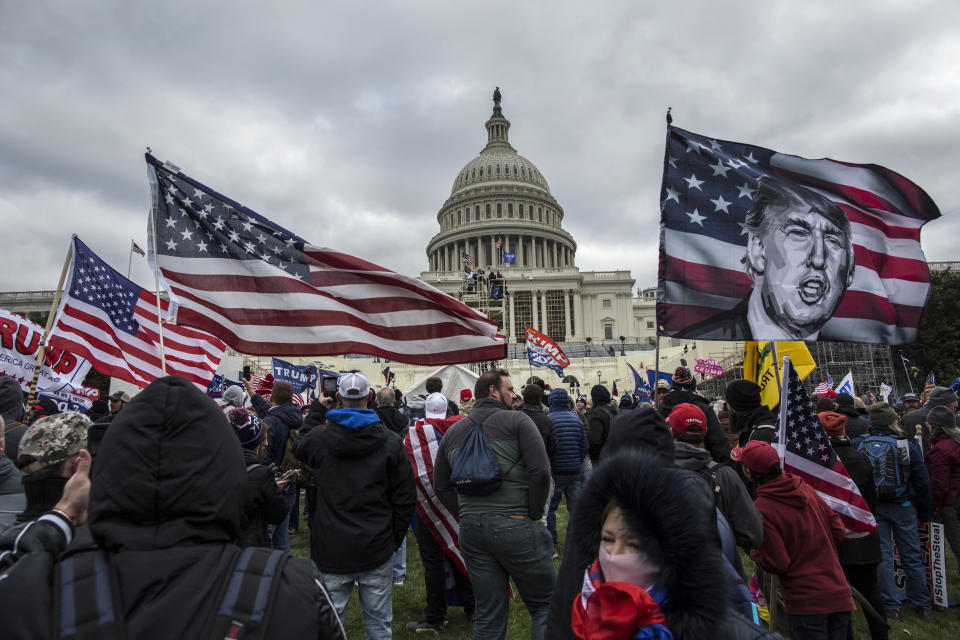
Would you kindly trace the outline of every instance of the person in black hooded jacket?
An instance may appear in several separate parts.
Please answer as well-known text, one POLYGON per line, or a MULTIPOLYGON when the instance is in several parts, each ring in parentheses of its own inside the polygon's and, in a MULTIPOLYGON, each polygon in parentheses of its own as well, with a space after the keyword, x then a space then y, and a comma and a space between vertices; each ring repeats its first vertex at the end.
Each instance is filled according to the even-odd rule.
POLYGON ((588 453, 592 464, 598 463, 609 436, 612 416, 610 410, 610 393, 604 386, 597 384, 592 387, 590 392, 593 408, 588 411, 587 416, 588 453))
POLYGON ((761 405, 761 391, 759 385, 749 380, 742 379, 734 381, 727 385, 725 392, 725 396, 731 420, 739 433, 739 446, 744 447, 750 440, 759 440, 771 443, 776 435, 778 422, 777 417, 766 405, 761 405))
MULTIPOLYGON (((0 574, 0 601, 6 611, 17 611, 16 622, 3 629, 6 640, 59 637, 64 618, 51 615, 59 593, 59 567, 76 566, 92 555, 84 549, 60 555, 75 534, 75 526, 88 519, 93 540, 112 572, 105 574, 114 587, 115 637, 152 639, 213 637, 210 628, 242 550, 234 544, 240 534, 244 466, 240 446, 224 416, 215 403, 189 381, 173 376, 155 380, 120 413, 104 437, 89 481, 89 454, 83 450, 84 461, 66 486, 63 501, 20 535, 15 549, 0 537, 0 574), (83 489, 90 491, 88 509, 83 489)), ((314 566, 308 561, 275 551, 277 571, 260 625, 263 637, 337 639, 346 637, 314 566)), ((95 626, 101 601, 93 601, 93 593, 77 593, 75 605, 85 596, 90 610, 73 609, 77 620, 86 619, 95 626)))
MULTIPOLYGON (((604 564, 625 574, 630 573, 626 562, 606 562, 602 548, 611 546, 604 522, 612 507, 619 508, 633 541, 633 554, 638 555, 647 571, 643 575, 652 585, 640 585, 657 604, 665 619, 664 624, 676 640, 691 640, 723 638, 775 638, 779 636, 764 631, 733 611, 728 605, 727 582, 720 549, 711 518, 710 501, 696 489, 701 481, 688 472, 666 468, 655 458, 637 451, 626 449, 605 457, 579 495, 576 508, 571 518, 564 563, 569 584, 561 588, 560 578, 554 591, 547 634, 551 639, 579 637, 590 639, 590 627, 601 622, 608 626, 617 618, 596 609, 592 616, 590 600, 601 593, 599 586, 609 580, 604 564), (573 613, 577 606, 588 613, 573 613)), ((621 611, 622 597, 611 607, 621 611)), ((634 638, 630 629, 624 629, 624 638, 634 638)))
POLYGON ((836 412, 847 417, 845 432, 846 437, 851 440, 864 435, 869 431, 870 425, 868 418, 864 417, 855 406, 855 401, 852 395, 845 393, 838 393, 835 399, 836 412))

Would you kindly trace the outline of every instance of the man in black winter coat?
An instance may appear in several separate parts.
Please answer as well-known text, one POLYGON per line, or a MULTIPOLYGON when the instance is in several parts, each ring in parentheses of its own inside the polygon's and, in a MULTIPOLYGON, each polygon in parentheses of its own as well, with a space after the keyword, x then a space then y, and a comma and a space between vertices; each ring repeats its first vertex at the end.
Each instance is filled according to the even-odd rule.
POLYGON ((409 418, 396 408, 396 395, 393 388, 389 387, 384 387, 377 394, 377 407, 376 411, 382 423, 391 431, 395 433, 402 438, 406 436, 407 430, 410 423, 409 418))
POLYGON ((955 413, 958 407, 958 395, 950 388, 937 386, 930 392, 926 406, 907 413, 902 417, 902 428, 905 435, 912 439, 917 433, 918 426, 922 435, 922 448, 923 452, 929 451, 931 446, 930 435, 930 429, 927 423, 927 418, 931 409, 938 406, 945 406, 955 413))
POLYGON ((105 434, 90 478, 90 455, 83 449, 77 471, 65 486, 62 501, 17 537, 16 545, 0 536, 0 601, 5 612, 16 612, 16 623, 4 626, 5 640, 64 637, 70 626, 69 616, 51 614, 60 595, 60 576, 83 567, 96 567, 96 589, 83 586, 63 593, 73 604, 58 609, 87 624, 77 626, 75 638, 122 637, 145 639, 224 637, 234 619, 236 634, 258 625, 264 638, 344 639, 343 631, 313 564, 278 551, 266 552, 272 572, 261 566, 258 575, 267 597, 260 605, 245 592, 238 595, 253 608, 243 614, 223 599, 227 586, 244 554, 234 543, 240 535, 244 466, 240 446, 220 408, 193 384, 176 376, 156 379, 128 405, 105 434), (105 554, 98 556, 83 548, 66 550, 78 527, 88 520, 92 541, 105 554), (212 627, 220 607, 226 608, 225 627, 212 627), (97 620, 99 612, 113 612, 113 623, 104 615, 97 620))
POLYGON ((598 463, 609 436, 612 417, 609 404, 611 396, 609 392, 604 386, 597 384, 592 387, 590 392, 593 408, 587 412, 587 422, 588 452, 592 464, 598 463))
POLYGON ((744 447, 750 440, 759 440, 771 443, 776 436, 778 423, 776 415, 765 405, 761 405, 761 390, 757 384, 748 380, 742 379, 731 382, 726 388, 725 395, 731 422, 739 433, 739 446, 744 447))
POLYGON ((528 415, 537 427, 544 442, 548 457, 552 461, 557 451, 558 444, 555 425, 544 411, 541 403, 543 396, 543 388, 536 384, 528 384, 523 389, 522 393, 523 403, 519 410, 528 415))
POLYGON ((836 406, 836 413, 846 416, 845 436, 851 440, 865 434, 869 431, 870 425, 869 420, 860 414, 855 405, 855 401, 852 395, 845 393, 838 393, 834 401, 836 406))
POLYGON ((675 406, 683 403, 694 404, 703 411, 708 422, 708 431, 705 438, 705 450, 709 453, 711 458, 720 463, 731 463, 730 455, 731 449, 723 428, 710 402, 704 397, 696 393, 696 381, 687 367, 678 367, 674 374, 671 391, 662 398, 659 407, 664 416, 669 414, 675 406))
MULTIPOLYGON (((324 424, 313 427, 313 410, 292 448, 296 457, 314 469, 316 484, 316 506, 311 528, 311 557, 319 569, 339 615, 344 617, 355 582, 358 586, 368 638, 389 638, 392 619, 393 554, 403 541, 417 501, 413 472, 403 442, 384 426, 374 410, 365 408, 370 395, 369 382, 363 373, 347 373, 340 376, 337 397, 343 408, 326 410, 324 424)), ((334 399, 322 397, 330 406, 334 399)))

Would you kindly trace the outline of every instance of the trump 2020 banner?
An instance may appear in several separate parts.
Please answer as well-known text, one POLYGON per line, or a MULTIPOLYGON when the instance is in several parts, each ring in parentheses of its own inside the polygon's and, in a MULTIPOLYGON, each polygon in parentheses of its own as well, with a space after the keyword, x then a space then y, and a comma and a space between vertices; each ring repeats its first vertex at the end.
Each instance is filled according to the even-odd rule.
MULTIPOLYGON (((44 329, 35 323, 0 308, 0 376, 5 375, 16 379, 24 392, 29 390, 44 329)), ((83 381, 91 366, 90 362, 60 348, 48 346, 45 352, 43 365, 40 370, 37 385, 38 390, 44 392, 80 393, 82 398, 87 398, 94 390, 82 386, 83 381)), ((95 400, 98 395, 89 399, 95 400)))
POLYGON ((296 365, 275 357, 272 360, 272 369, 275 382, 285 381, 290 383, 295 394, 299 394, 309 389, 313 389, 316 385, 318 377, 317 368, 313 365, 296 365))
POLYGON ((725 340, 809 341, 819 339, 895 344, 914 341, 929 288, 929 270, 919 242, 922 225, 941 216, 936 204, 921 188, 897 173, 878 165, 801 158, 750 145, 713 139, 669 126, 661 194, 661 232, 657 316, 665 336, 725 340))
POLYGON ((563 376, 563 369, 570 365, 570 360, 553 339, 531 327, 525 325, 528 358, 532 366, 549 368, 553 370, 561 377, 563 376))

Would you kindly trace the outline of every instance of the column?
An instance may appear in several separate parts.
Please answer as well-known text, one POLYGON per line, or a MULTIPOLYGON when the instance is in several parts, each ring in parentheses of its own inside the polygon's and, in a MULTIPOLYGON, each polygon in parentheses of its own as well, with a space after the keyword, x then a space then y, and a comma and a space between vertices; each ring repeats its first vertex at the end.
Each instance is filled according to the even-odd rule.
POLYGON ((540 304, 541 302, 541 324, 540 331, 547 334, 548 322, 548 317, 546 307, 546 291, 543 291, 541 297, 540 304))
POLYGON ((520 236, 520 240, 519 244, 520 252, 519 258, 521 266, 527 266, 526 255, 526 250, 525 248, 526 244, 524 236, 520 236))
POLYGON ((564 290, 564 307, 565 329, 565 333, 566 335, 562 338, 564 341, 568 340, 568 336, 571 336, 570 317, 570 301, 569 290, 564 290))
POLYGON ((509 331, 507 343, 515 341, 515 304, 513 290, 509 294, 509 325, 508 323, 509 331))
POLYGON ((496 258, 495 235, 491 235, 490 238, 491 262, 490 261, 491 270, 495 271, 495 269, 493 268, 497 261, 496 262, 496 258))
POLYGON ((540 329, 539 321, 538 304, 537 295, 538 297, 538 292, 534 290, 535 291, 531 291, 532 321, 532 326, 536 329, 540 329))
POLYGON ((583 303, 583 297, 578 291, 574 297, 574 320, 576 336, 581 338, 586 337, 586 335, 583 323, 583 311, 582 307, 583 303))

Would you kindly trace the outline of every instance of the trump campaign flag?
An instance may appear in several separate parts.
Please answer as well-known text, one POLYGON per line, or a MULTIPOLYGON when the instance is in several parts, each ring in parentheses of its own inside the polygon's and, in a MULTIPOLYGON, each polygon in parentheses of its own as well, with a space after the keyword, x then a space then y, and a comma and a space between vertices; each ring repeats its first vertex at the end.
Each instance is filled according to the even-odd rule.
POLYGON ((529 362, 534 366, 551 368, 561 377, 563 376, 563 369, 570 365, 570 360, 554 340, 544 334, 529 326, 525 326, 526 336, 526 344, 529 362))
POLYGON ((661 192, 661 235, 657 305, 658 323, 668 336, 728 340, 835 340, 895 344, 914 341, 930 284, 930 275, 920 244, 921 226, 941 215, 936 205, 922 189, 899 174, 878 165, 801 158, 750 145, 714 139, 669 126, 661 192))
POLYGON ((315 388, 318 378, 317 368, 313 365, 296 365, 274 357, 272 360, 272 369, 274 378, 274 382, 284 381, 290 383, 295 394, 300 394, 307 390, 311 390, 315 388))
POLYGON ((177 323, 215 333, 236 350, 251 355, 317 355, 354 353, 384 357, 406 363, 430 365, 504 359, 506 355, 506 340, 497 333, 497 323, 454 298, 421 281, 332 249, 316 246, 236 202, 181 173, 178 168, 146 155, 152 190, 148 253, 177 306, 177 323))
MULTIPOLYGON (((128 280, 102 260, 74 235, 70 261, 62 295, 48 343, 69 351, 90 361, 98 372, 144 387, 162 375, 161 340, 157 296, 128 280)), ((216 371, 225 350, 223 342, 206 332, 169 323, 165 320, 163 326, 163 344, 167 375, 179 375, 205 391, 216 371)), ((168 302, 160 300, 162 317, 167 318, 168 302)))
POLYGON ((854 482, 837 455, 814 409, 808 394, 790 361, 789 355, 783 358, 784 379, 781 394, 780 426, 775 445, 780 453, 783 463, 783 471, 797 476, 812 487, 840 518, 846 527, 848 539, 865 536, 877 528, 876 520, 854 482))

